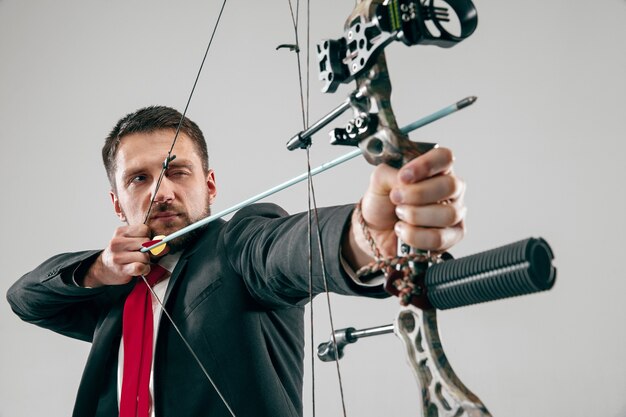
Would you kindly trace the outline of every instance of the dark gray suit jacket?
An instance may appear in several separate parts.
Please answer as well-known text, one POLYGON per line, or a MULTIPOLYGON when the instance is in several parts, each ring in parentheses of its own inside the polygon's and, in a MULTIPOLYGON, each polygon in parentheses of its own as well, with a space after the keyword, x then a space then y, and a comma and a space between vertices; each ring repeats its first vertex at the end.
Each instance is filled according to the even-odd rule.
MULTIPOLYGON (((306 215, 287 216, 283 210, 272 204, 260 204, 243 209, 228 222, 220 221, 210 224, 192 245, 184 251, 171 277, 165 297, 166 307, 237 417, 273 417, 302 415, 302 391, 304 344, 303 306, 308 300, 308 236, 306 215)), ((71 337, 93 343, 79 387, 73 415, 78 417, 117 416, 117 358, 121 334, 121 322, 124 300, 134 284, 93 289, 80 288, 73 284, 73 275, 78 268, 85 268, 100 254, 98 250, 54 256, 11 286, 7 296, 12 308, 22 319, 71 337)), ((218 417, 230 415, 168 320, 162 318, 155 353, 154 384, 156 414, 163 417, 205 416, 218 417)), ((320 209, 319 215, 328 276, 331 290, 338 293, 383 296, 381 288, 359 287, 341 269, 339 258, 341 237, 349 222, 352 206, 320 209)), ((314 293, 322 292, 321 271, 315 239, 313 243, 314 293)))

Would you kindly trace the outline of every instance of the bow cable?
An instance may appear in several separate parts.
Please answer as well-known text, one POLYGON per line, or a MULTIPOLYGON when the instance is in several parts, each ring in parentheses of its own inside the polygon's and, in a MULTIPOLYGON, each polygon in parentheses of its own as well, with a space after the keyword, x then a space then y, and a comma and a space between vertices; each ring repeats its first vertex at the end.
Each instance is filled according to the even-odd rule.
MULTIPOLYGON (((311 373, 311 379, 312 417, 316 416, 315 378, 314 331, 313 275, 313 268, 312 251, 313 243, 311 207, 312 203, 311 198, 311 174, 309 154, 309 147, 307 146, 306 150, 307 172, 306 170, 307 186, 307 228, 308 240, 307 251, 308 273, 309 309, 310 350, 309 350, 311 373)), ((300 54, 298 25, 299 17, 300 0, 296 1, 296 10, 295 17, 291 0, 288 0, 288 3, 294 31, 295 44, 292 50, 296 52, 296 57, 301 110, 303 129, 308 128, 309 90, 309 74, 308 70, 309 58, 309 34, 308 30, 306 42, 307 48, 307 72, 306 83, 307 87, 306 102, 306 111, 305 104, 300 54)), ((311 9, 307 8, 307 28, 310 27, 309 10, 311 9)), ((306 2, 310 7, 310 1, 306 2)))
MULTIPOLYGON (((308 244, 309 290, 310 322, 310 343, 312 398, 312 416, 315 417, 315 376, 314 319, 313 296, 313 275, 312 254, 313 238, 312 229, 315 220, 315 230, 317 237, 323 284, 326 297, 326 302, 333 341, 336 343, 332 311, 325 264, 325 257, 321 239, 321 234, 310 160, 310 140, 306 147, 308 210, 307 214, 309 239, 308 244)), ((306 20, 307 24, 306 41, 307 48, 306 59, 306 108, 305 104, 299 43, 299 13, 300 1, 296 0, 296 12, 295 17, 291 0, 288 0, 294 30, 295 46, 292 50, 296 51, 302 118, 304 131, 308 128, 310 96, 310 0, 307 0, 307 15, 306 20)), ((336 352, 335 359, 343 416, 347 417, 339 359, 336 352)))

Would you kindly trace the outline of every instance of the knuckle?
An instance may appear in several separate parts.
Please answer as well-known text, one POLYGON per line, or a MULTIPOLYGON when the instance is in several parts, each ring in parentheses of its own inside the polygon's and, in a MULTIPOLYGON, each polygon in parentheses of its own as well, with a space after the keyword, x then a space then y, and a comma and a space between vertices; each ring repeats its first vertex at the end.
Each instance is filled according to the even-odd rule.
POLYGON ((440 231, 437 231, 431 230, 431 249, 434 250, 438 250, 442 248, 444 244, 444 240, 443 235, 440 231))
POLYGON ((451 205, 445 205, 444 208, 444 225, 448 226, 453 225, 457 223, 461 220, 461 212, 455 206, 451 205))
POLYGON ((464 180, 461 178, 455 176, 455 196, 461 196, 464 194, 466 185, 464 180))
POLYGON ((418 224, 420 220, 420 216, 418 212, 417 212, 413 209, 407 209, 404 214, 405 217, 404 220, 406 222, 413 225, 417 225, 418 224))
POLYGON ((129 276, 138 276, 137 269, 138 271, 137 264, 132 263, 134 264, 129 264, 125 266, 124 271, 125 274, 129 276))
POLYGON ((422 162, 422 167, 427 176, 431 176, 434 174, 435 168, 435 164, 433 160, 428 158, 424 158, 422 162))
POLYGON ((150 256, 148 252, 144 253, 139 252, 135 252, 138 253, 141 257, 140 262, 145 265, 150 265, 150 256))
POLYGON ((140 264, 137 264, 137 271, 135 275, 147 275, 150 271, 150 266, 142 263, 138 263, 140 264))
POLYGON ((142 237, 147 236, 148 232, 149 229, 147 225, 141 224, 136 224, 138 225, 129 226, 129 236, 134 237, 142 237))
POLYGON ((416 223, 417 215, 414 211, 407 207, 403 207, 403 208, 400 212, 401 216, 398 216, 402 221, 406 223, 411 225, 415 225, 416 223))
POLYGON ((370 175, 370 183, 379 193, 380 191, 390 187, 389 181, 388 179, 390 176, 392 168, 385 164, 378 164, 375 168, 370 175))
POLYGON ((442 160, 447 163, 451 163, 455 160, 454 155, 451 149, 444 147, 440 147, 442 148, 437 148, 439 149, 442 160))
POLYGON ((402 221, 397 221, 394 226, 394 230, 398 238, 399 238, 404 241, 406 241, 406 231, 404 225, 402 221))
POLYGON ((113 233, 114 238, 117 237, 121 237, 125 236, 129 227, 130 226, 119 226, 121 227, 117 227, 114 231, 114 235, 113 233))
POLYGON ((462 222, 464 220, 465 216, 467 210, 466 210, 465 206, 461 205, 450 205, 449 207, 450 213, 450 217, 449 221, 448 226, 455 226, 462 222))
POLYGON ((456 177, 452 175, 447 175, 446 177, 445 175, 446 181, 446 186, 448 194, 451 196, 457 195, 460 190, 461 185, 456 177))
POLYGON ((424 204, 427 202, 428 190, 427 188, 423 186, 419 186, 414 188, 411 193, 412 195, 412 200, 414 203, 414 205, 419 206, 424 204))
POLYGON ((460 221, 455 227, 457 232, 458 238, 457 242, 458 241, 460 241, 465 236, 466 232, 466 228, 465 223, 464 221, 460 221))
POLYGON ((123 239, 118 237, 115 237, 110 241, 109 246, 113 252, 118 251, 119 251, 123 244, 123 239))
POLYGON ((118 265, 122 263, 122 257, 121 253, 117 252, 113 252, 110 257, 111 260, 113 264, 117 264, 118 265))

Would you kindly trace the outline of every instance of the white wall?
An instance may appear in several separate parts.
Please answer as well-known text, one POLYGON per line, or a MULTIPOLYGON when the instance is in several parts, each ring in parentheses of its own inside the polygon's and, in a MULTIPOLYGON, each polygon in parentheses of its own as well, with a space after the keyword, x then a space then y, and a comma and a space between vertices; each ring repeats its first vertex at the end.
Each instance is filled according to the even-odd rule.
MULTIPOLYGON (((393 45, 387 53, 394 89, 394 108, 402 125, 470 94, 480 96, 475 106, 413 134, 413 139, 437 141, 456 150, 458 173, 468 182, 468 236, 454 251, 459 257, 530 236, 544 236, 554 248, 559 275, 555 288, 547 293, 440 313, 440 330, 450 360, 461 379, 484 400, 494 416, 626 416, 626 282, 623 270, 626 201, 625 194, 626 1, 479 1, 479 28, 472 37, 451 50, 393 45)), ((5 272, 0 284, 2 294, 20 276, 54 253, 105 246, 117 222, 109 205, 107 184, 99 157, 102 140, 119 117, 146 104, 167 104, 182 110, 217 13, 219 2, 0 0, 0 167, 2 180, 1 257, 5 272)), ((220 190, 217 211, 305 170, 304 153, 285 151, 284 142, 301 127, 294 55, 275 46, 294 42, 287 3, 230 0, 188 115, 205 129, 220 190)), ((69 415, 89 345, 19 322, 3 300, 0 304, 0 417, 69 415)), ((391 335, 350 346, 342 363, 349 416, 416 416, 417 390, 403 358, 399 342, 391 335)), ((353 161, 317 179, 319 204, 335 204, 356 200, 364 188, 370 168, 364 161, 353 161)), ((395 300, 375 301, 334 297, 336 326, 367 327, 391 322, 397 309, 395 300)), ((338 36, 353 2, 325 0, 312 2, 312 40, 338 36)), ((318 415, 341 415, 332 365, 317 363, 318 415)), ((332 96, 322 96, 312 62, 311 118, 319 117, 349 94, 346 88, 332 96)), ((303 185, 272 198, 292 212, 306 209, 305 189, 303 185)), ((319 134, 312 149, 314 165, 347 151, 328 147, 325 134, 319 134)), ((330 331, 323 316, 317 318, 316 343, 324 341, 330 331)), ((325 309, 320 297, 315 310, 325 309)))

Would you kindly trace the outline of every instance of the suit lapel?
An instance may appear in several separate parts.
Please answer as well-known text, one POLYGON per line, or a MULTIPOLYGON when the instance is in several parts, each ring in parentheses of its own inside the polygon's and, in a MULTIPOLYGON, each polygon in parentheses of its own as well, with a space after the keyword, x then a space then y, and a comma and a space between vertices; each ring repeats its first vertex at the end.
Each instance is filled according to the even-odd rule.
POLYGON ((215 222, 207 226, 203 233, 188 247, 183 252, 170 278, 163 301, 163 305, 167 305, 169 297, 175 287, 177 280, 182 276, 188 261, 200 247, 206 247, 206 241, 216 238, 215 234, 219 231, 225 222, 224 220, 220 219, 215 222))
POLYGON ((163 305, 167 305, 168 300, 172 291, 175 286, 177 281, 182 274, 186 266, 189 255, 186 254, 180 258, 173 271, 167 286, 166 292, 162 301, 163 305))

